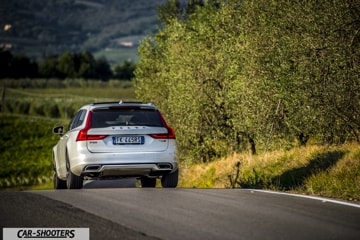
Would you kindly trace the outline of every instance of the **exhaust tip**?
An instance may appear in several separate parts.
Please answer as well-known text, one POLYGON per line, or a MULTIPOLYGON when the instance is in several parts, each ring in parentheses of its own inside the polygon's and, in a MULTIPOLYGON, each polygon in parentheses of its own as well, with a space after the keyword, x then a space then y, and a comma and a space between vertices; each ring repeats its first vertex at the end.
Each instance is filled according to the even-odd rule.
POLYGON ((172 170, 173 168, 172 164, 168 163, 160 163, 156 165, 158 166, 157 167, 160 169, 168 169, 172 170))
POLYGON ((101 166, 102 165, 89 165, 85 167, 84 171, 87 172, 95 172, 99 170, 100 170, 101 166))

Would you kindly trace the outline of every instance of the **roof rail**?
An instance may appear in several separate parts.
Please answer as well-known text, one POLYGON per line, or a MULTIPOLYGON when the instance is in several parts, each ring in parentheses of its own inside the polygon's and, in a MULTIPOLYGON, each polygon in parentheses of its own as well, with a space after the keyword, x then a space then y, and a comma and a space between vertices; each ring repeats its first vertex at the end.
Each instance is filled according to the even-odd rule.
POLYGON ((143 104, 143 102, 139 101, 126 101, 120 100, 119 104, 127 104, 125 103, 134 104, 143 104))
POLYGON ((95 105, 106 104, 113 104, 118 102, 94 102, 96 103, 92 103, 91 105, 95 105))

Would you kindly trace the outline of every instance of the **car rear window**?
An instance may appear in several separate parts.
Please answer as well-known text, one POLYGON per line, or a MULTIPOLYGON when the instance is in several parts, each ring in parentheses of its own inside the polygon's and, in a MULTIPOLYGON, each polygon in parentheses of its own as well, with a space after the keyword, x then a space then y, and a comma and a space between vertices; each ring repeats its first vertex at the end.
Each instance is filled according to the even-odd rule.
POLYGON ((98 109, 94 109, 92 115, 91 128, 100 128, 112 126, 146 126, 163 127, 163 123, 159 114, 157 110, 153 109, 131 108, 102 108, 98 109))

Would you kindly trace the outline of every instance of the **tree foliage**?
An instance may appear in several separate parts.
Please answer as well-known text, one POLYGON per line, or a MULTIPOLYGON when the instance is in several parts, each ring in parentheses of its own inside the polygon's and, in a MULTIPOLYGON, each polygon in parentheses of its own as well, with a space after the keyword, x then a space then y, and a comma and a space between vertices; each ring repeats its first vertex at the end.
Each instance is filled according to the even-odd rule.
POLYGON ((209 1, 188 12, 186 17, 169 17, 159 33, 144 40, 139 47, 140 60, 135 71, 135 85, 137 97, 141 100, 154 102, 166 113, 169 120, 176 130, 181 159, 188 161, 206 161, 238 151, 251 150, 254 154, 258 149, 283 148, 291 147, 295 142, 304 146, 310 138, 323 143, 339 143, 351 140, 360 141, 360 80, 359 76, 360 6, 358 2, 345 0, 296 2, 282 1, 231 1, 209 1))
POLYGON ((115 66, 114 70, 114 74, 116 78, 121 79, 131 80, 134 76, 134 72, 136 65, 136 64, 129 61, 124 61, 119 65, 115 66))
POLYGON ((108 80, 113 77, 117 79, 125 80, 129 80, 133 77, 133 73, 135 66, 135 64, 125 61, 119 65, 115 66, 114 73, 113 73, 109 63, 103 56, 96 60, 90 52, 84 51, 77 53, 72 53, 68 50, 59 56, 55 55, 51 55, 47 56, 41 61, 39 63, 24 55, 12 55, 9 51, 1 50, 0 48, 0 65, 2 70, 0 73, 0 78, 57 78, 61 79, 68 78, 72 78, 95 79, 108 80))
POLYGON ((0 49, 0 63, 1 69, 0 74, 0 78, 10 77, 17 78, 29 78, 34 77, 36 76, 38 71, 38 67, 37 63, 26 56, 24 55, 13 55, 8 51, 4 51, 0 49))

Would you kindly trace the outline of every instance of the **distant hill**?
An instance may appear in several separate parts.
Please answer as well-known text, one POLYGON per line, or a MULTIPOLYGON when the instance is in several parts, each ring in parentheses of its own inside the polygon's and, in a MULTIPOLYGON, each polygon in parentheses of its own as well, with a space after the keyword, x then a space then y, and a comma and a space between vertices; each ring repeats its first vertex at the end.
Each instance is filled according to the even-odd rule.
POLYGON ((88 50, 96 57, 105 56, 111 65, 116 65, 125 60, 138 61, 136 51, 139 41, 149 34, 154 32, 158 29, 157 8, 159 4, 164 4, 167 0, 30 0, 0 0, 0 45, 4 48, 9 48, 13 54, 25 54, 38 60, 47 55, 62 53, 66 51, 78 52, 82 50, 88 50))

